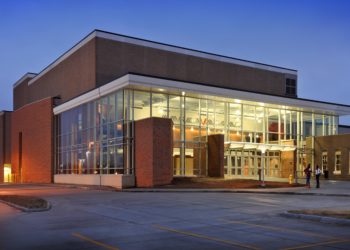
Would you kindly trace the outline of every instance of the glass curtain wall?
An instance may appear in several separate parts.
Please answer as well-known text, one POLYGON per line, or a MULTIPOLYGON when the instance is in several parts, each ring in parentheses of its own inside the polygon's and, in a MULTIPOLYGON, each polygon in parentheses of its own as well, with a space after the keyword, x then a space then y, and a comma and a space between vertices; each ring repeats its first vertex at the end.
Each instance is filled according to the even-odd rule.
MULTIPOLYGON (((173 147, 174 175, 201 176, 207 174, 207 136, 213 134, 223 134, 226 142, 259 143, 282 145, 295 145, 297 149, 297 167, 302 169, 305 159, 305 141, 306 137, 337 134, 338 116, 299 111, 287 107, 254 102, 249 102, 233 99, 218 98, 214 96, 202 98, 188 95, 184 92, 178 95, 155 92, 128 89, 124 89, 64 112, 56 116, 56 174, 133 174, 133 129, 132 122, 149 117, 171 118, 173 122, 174 149, 173 147)), ((256 174, 261 161, 259 152, 236 151, 225 153, 228 157, 225 164, 233 167, 225 169, 225 173, 235 174, 252 173, 256 174)), ((272 166, 276 166, 279 160, 279 152, 268 154, 272 166)))
POLYGON ((56 133, 57 137, 56 144, 56 174, 132 174, 131 168, 127 166, 128 162, 127 155, 131 155, 130 150, 131 142, 129 138, 125 136, 131 128, 127 119, 129 115, 127 108, 124 104, 124 98, 129 92, 119 91, 102 98, 98 100, 92 101, 62 113, 56 116, 56 133))
MULTIPOLYGON (((225 142, 260 143, 297 146, 297 164, 302 171, 305 160, 305 141, 307 137, 324 135, 336 133, 338 117, 334 116, 294 110, 286 107, 261 103, 248 102, 232 99, 221 99, 214 97, 201 98, 189 95, 183 92, 179 95, 168 94, 134 90, 130 90, 133 94, 133 100, 129 101, 134 104, 133 108, 134 112, 133 120, 149 117, 161 117, 173 119, 174 147, 173 151, 174 163, 174 175, 198 176, 207 174, 207 155, 206 146, 207 136, 211 134, 224 134, 225 142)), ((261 153, 253 150, 234 150, 234 152, 224 154, 229 156, 225 162, 230 162, 231 169, 225 168, 225 173, 245 175, 256 175, 262 162, 261 153)), ((281 151, 270 151, 265 158, 266 175, 281 176, 281 151)))

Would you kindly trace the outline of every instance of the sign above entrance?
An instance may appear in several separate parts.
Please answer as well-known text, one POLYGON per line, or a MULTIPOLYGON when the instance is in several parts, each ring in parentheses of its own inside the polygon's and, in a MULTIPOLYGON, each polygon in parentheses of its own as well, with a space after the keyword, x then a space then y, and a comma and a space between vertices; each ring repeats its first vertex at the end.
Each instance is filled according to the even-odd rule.
POLYGON ((228 141, 230 142, 225 142, 225 147, 228 148, 232 149, 257 150, 264 152, 267 150, 276 151, 293 151, 297 148, 294 146, 290 145, 286 145, 266 144, 253 143, 241 142, 233 142, 228 141))

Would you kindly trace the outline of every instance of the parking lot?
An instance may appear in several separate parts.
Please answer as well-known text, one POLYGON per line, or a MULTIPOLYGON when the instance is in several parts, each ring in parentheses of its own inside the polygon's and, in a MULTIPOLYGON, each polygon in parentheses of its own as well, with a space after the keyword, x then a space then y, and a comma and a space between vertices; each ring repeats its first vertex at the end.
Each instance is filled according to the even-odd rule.
POLYGON ((279 214, 290 209, 319 208, 350 209, 350 197, 274 194, 206 193, 170 193, 164 192, 154 193, 150 192, 136 193, 77 189, 55 186, 28 186, 0 187, 0 193, 14 193, 44 197, 52 204, 52 209, 45 212, 23 213, 0 203, 0 249, 350 249, 350 227, 281 217, 279 214))

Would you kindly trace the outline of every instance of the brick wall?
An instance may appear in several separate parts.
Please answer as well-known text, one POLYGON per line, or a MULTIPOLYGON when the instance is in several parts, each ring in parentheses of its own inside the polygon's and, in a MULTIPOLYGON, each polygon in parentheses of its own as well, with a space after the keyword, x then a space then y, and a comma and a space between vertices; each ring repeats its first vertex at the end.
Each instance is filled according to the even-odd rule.
POLYGON ((214 135, 209 135, 208 138, 208 176, 211 177, 224 177, 224 135, 222 134, 218 134, 214 135))
POLYGON ((173 163, 172 159, 173 147, 173 142, 172 119, 158 118, 153 117, 141 120, 135 122, 135 165, 136 187, 150 187, 160 185, 170 184, 173 177, 173 163))
POLYGON ((294 171, 295 167, 295 160, 296 162, 295 155, 295 151, 282 151, 281 154, 281 167, 282 165, 281 173, 281 177, 284 178, 288 178, 290 174, 291 175, 295 175, 294 171))
MULTIPOLYGON (((296 150, 292 151, 281 151, 281 177, 284 178, 289 178, 289 175, 291 175, 295 176, 296 160, 296 150)), ((283 141, 282 144, 285 145, 295 146, 295 141, 293 140, 286 140, 288 141, 283 141)))
POLYGON ((4 152, 5 152, 4 149, 5 145, 4 144, 5 139, 4 135, 5 135, 5 125, 4 121, 5 119, 5 115, 4 113, 0 113, 0 183, 4 182, 3 181, 4 175, 4 157, 5 159, 4 152))
POLYGON ((12 150, 12 171, 17 174, 17 182, 30 183, 30 182, 43 183, 48 183, 52 182, 53 136, 53 127, 52 98, 46 98, 46 99, 26 105, 12 113, 12 128, 11 132, 12 150), (22 133, 22 171, 20 171, 20 133, 22 133))
MULTIPOLYGON (((315 155, 314 158, 314 166, 318 165, 322 169, 322 154, 323 152, 327 153, 328 160, 328 164, 329 178, 335 180, 350 180, 350 134, 342 134, 338 135, 323 136, 315 137, 314 146, 315 155), (335 155, 337 151, 341 152, 340 167, 341 173, 334 173, 335 167, 335 155)), ((311 147, 311 138, 310 140, 308 147, 311 147)))
POLYGON ((185 54, 171 52, 163 50, 105 39, 103 38, 96 38, 96 78, 97 86, 100 86, 131 72, 136 74, 147 75, 163 78, 167 78, 187 82, 194 82, 219 87, 238 89, 285 96, 285 88, 286 78, 297 79, 296 73, 291 75, 262 69, 235 64, 217 60, 212 60, 185 54))
POLYGON ((5 112, 0 112, 0 183, 4 181, 4 164, 11 164, 11 140, 10 136, 11 130, 11 112, 7 111, 3 111, 5 112))

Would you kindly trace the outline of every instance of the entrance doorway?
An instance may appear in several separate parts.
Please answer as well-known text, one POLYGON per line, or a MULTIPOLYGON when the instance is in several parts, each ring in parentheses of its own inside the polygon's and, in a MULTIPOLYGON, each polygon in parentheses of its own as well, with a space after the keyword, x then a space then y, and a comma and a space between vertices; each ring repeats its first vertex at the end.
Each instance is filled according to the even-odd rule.
POLYGON ((193 143, 187 143, 185 148, 184 143, 181 147, 173 149, 173 157, 174 169, 173 176, 187 176, 191 177, 198 176, 206 176, 207 168, 207 148, 205 142, 199 142, 193 143))
POLYGON ((236 177, 243 178, 245 177, 250 178, 259 176, 259 171, 261 171, 262 161, 265 160, 265 167, 264 165, 265 172, 265 176, 270 177, 281 177, 281 166, 280 151, 270 151, 266 152, 265 157, 262 157, 261 152, 256 150, 241 150, 229 149, 225 151, 224 158, 224 173, 226 177, 236 177))
POLYGON ((4 167, 4 182, 9 183, 9 182, 13 182, 12 177, 12 168, 10 164, 5 164, 4 167))

